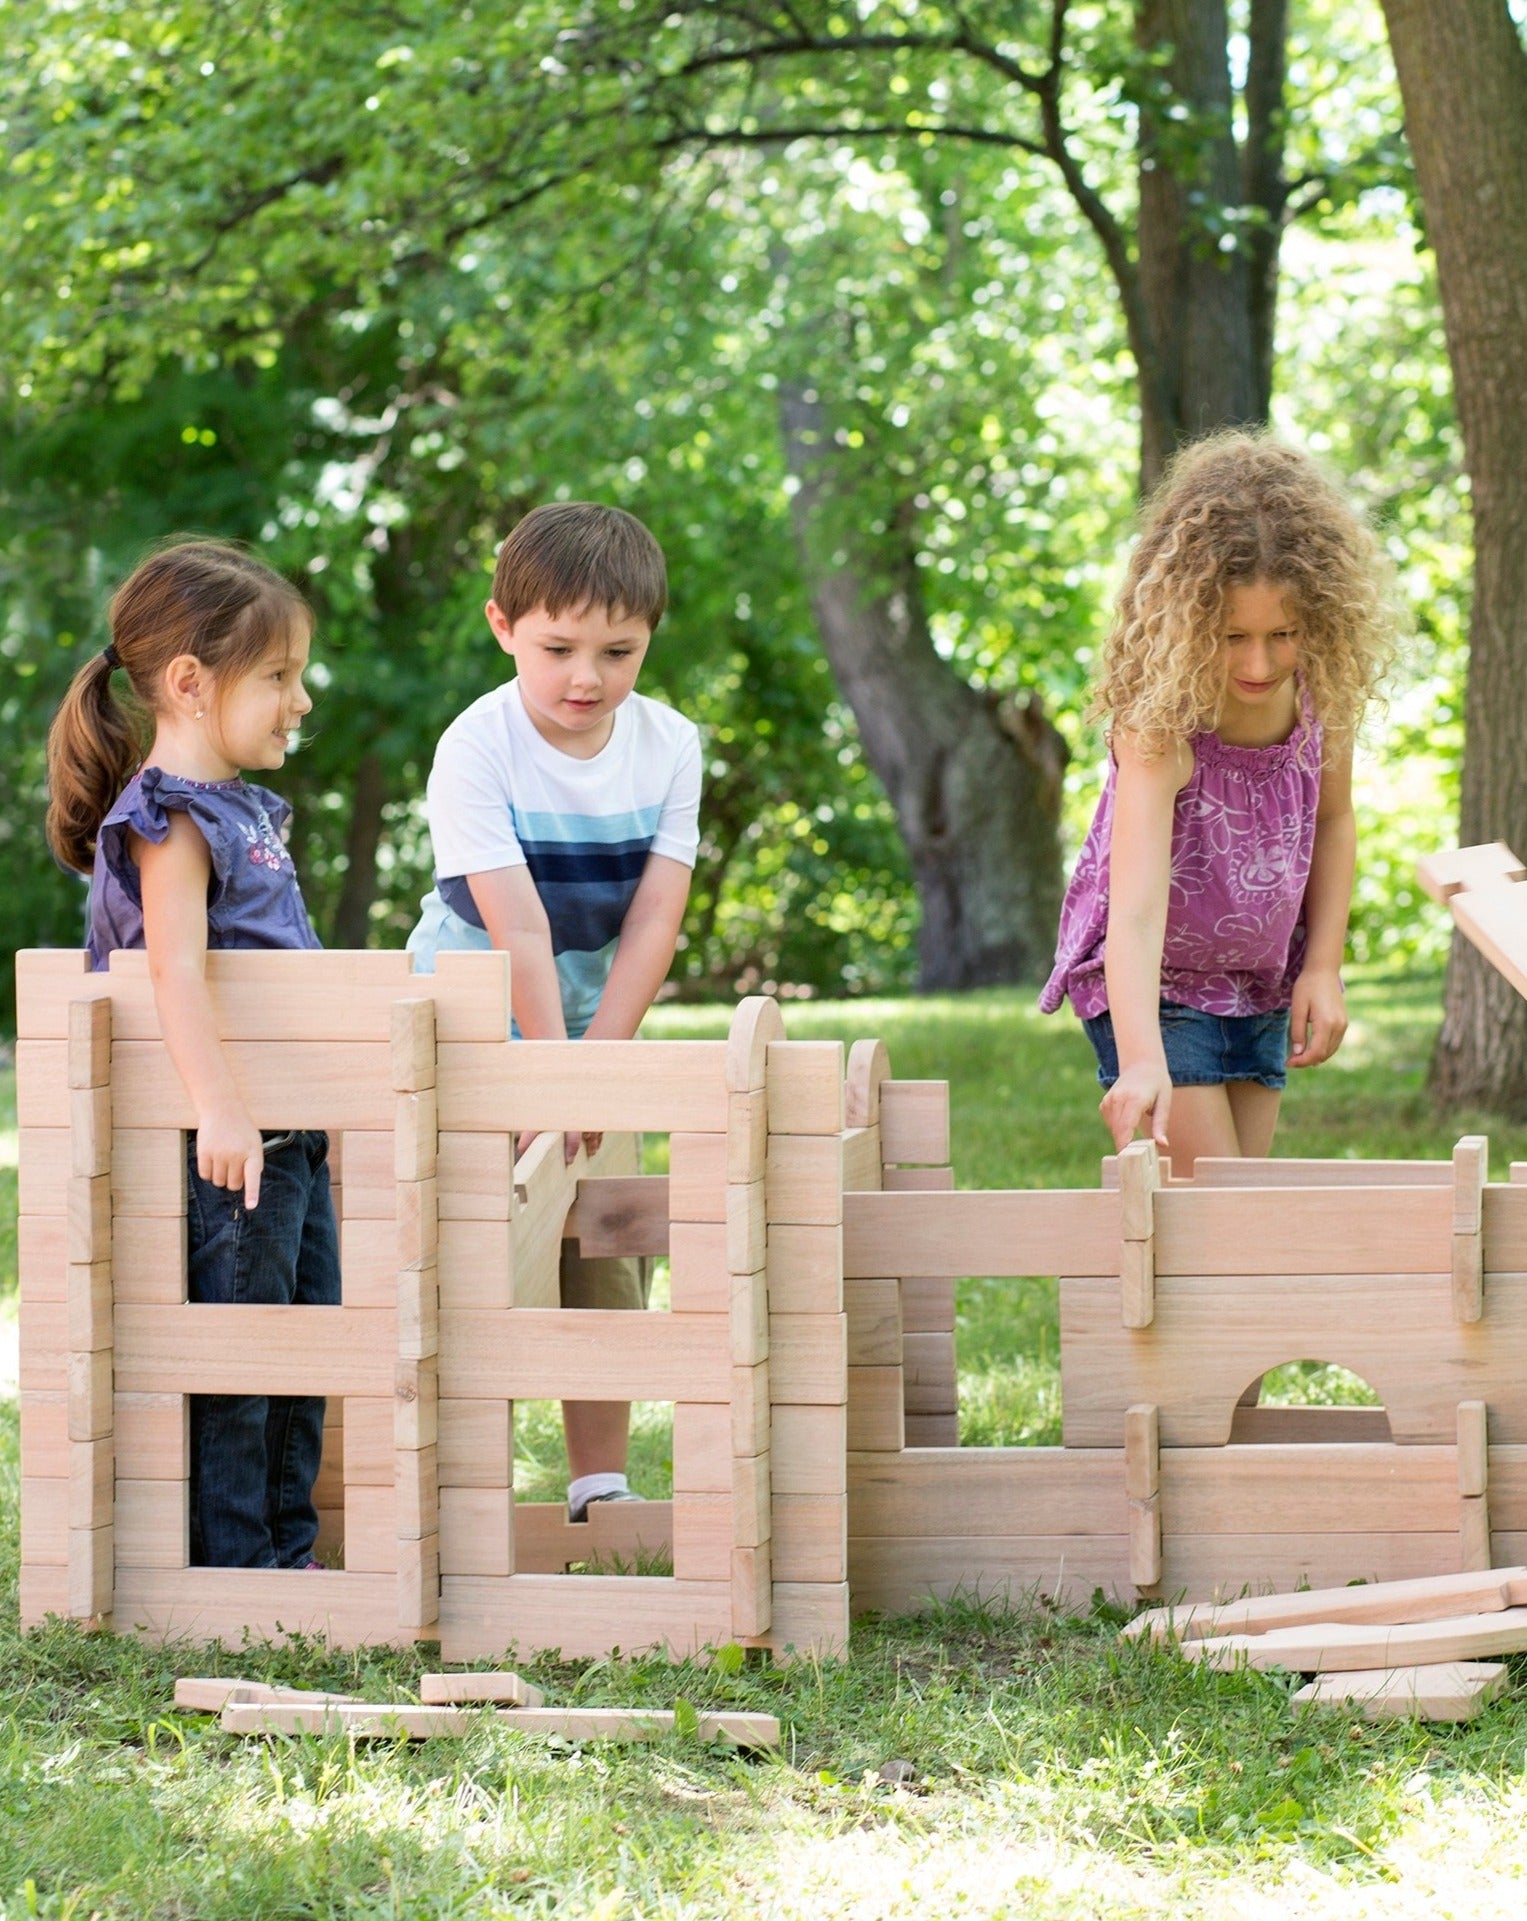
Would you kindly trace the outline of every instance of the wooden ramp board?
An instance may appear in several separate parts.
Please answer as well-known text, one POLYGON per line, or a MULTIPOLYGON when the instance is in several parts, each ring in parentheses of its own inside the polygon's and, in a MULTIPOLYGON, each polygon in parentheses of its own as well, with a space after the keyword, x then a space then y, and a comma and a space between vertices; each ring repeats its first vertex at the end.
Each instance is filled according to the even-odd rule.
POLYGON ((1316 1622, 1304 1626, 1272 1629, 1258 1635, 1218 1635, 1181 1643, 1184 1655, 1222 1670, 1240 1665, 1308 1672, 1345 1671, 1407 1665, 1429 1665, 1527 1651, 1527 1607, 1510 1607, 1502 1610, 1418 1623, 1368 1625, 1316 1622))
POLYGON ((1298 1689, 1291 1698, 1294 1705, 1347 1708, 1370 1720, 1394 1718, 1452 1721, 1473 1720, 1506 1686, 1507 1670, 1504 1663, 1449 1662, 1406 1667, 1325 1673, 1298 1689))
POLYGON ((304 1705, 292 1702, 229 1703, 221 1716, 223 1730, 241 1734, 336 1734, 362 1738, 415 1739, 464 1736, 488 1721, 499 1730, 578 1741, 596 1739, 643 1742, 670 1737, 692 1725, 694 1737, 703 1743, 724 1740, 742 1748, 773 1748, 781 1742, 777 1718, 750 1712, 697 1713, 693 1721, 673 1710, 526 1707, 506 1709, 388 1704, 304 1705))
POLYGON ((1527 1567, 1515 1566, 1426 1578, 1266 1595, 1227 1602, 1157 1608, 1136 1617, 1122 1632, 1130 1637, 1193 1639, 1224 1633, 1253 1634, 1319 1622, 1399 1625, 1502 1610, 1527 1604, 1527 1567))

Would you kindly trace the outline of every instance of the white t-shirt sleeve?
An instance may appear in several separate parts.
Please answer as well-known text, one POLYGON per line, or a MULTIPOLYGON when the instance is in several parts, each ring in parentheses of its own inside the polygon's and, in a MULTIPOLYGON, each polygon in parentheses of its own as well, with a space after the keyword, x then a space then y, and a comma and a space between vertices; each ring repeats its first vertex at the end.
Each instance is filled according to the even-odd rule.
POLYGON ((701 791, 702 760, 698 729, 686 721, 672 779, 666 793, 650 851, 694 868, 699 846, 698 814, 701 791))
POLYGON ((427 786, 426 807, 437 875, 444 879, 526 864, 527 857, 512 826, 510 793, 502 753, 495 754, 482 729, 457 725, 448 728, 438 747, 427 786))

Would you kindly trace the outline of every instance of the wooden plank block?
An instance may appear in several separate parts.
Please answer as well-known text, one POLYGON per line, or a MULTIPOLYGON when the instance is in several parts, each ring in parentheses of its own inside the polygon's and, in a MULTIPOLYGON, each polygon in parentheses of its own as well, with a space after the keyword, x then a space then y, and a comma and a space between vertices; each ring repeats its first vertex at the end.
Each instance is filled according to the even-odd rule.
POLYGON ((154 1640, 226 1640, 238 1645, 247 1631, 252 1637, 280 1640, 294 1634, 322 1635, 335 1647, 408 1644, 416 1637, 397 1626, 396 1583, 392 1576, 311 1570, 153 1569, 122 1568, 119 1573, 112 1611, 118 1631, 134 1630, 154 1640))
POLYGON ((67 1236, 65 1220, 61 1212, 53 1216, 20 1215, 17 1224, 20 1299, 27 1303, 65 1303, 67 1296, 67 1236))
POLYGON ((1451 1261, 1454 1309, 1460 1321, 1477 1322, 1483 1310, 1483 1235, 1482 1194, 1488 1179, 1488 1142, 1484 1136, 1468 1136, 1458 1142, 1453 1155, 1454 1174, 1451 1261))
POLYGON ((431 1266, 423 1269, 407 1267, 400 1270, 397 1276, 395 1326, 395 1350, 399 1359, 414 1360, 436 1355, 439 1343, 439 1304, 440 1294, 437 1268, 431 1266))
POLYGON ((844 1233, 840 1226, 808 1226, 771 1223, 767 1234, 767 1266, 771 1306, 775 1312, 800 1314, 841 1312, 844 1304, 844 1233))
POLYGON ((17 1032, 20 1037, 67 1037, 68 1004, 91 991, 104 992, 104 983, 92 972, 89 954, 79 949, 22 949, 14 956, 17 1005, 17 1032))
POLYGON ((1527 896, 1519 885, 1458 893, 1448 901, 1457 926, 1519 993, 1527 993, 1527 896))
POLYGON ((506 1133, 524 1129, 618 1132, 724 1131, 727 1121, 723 1042, 518 1041, 499 1049, 442 1042, 438 1051, 441 1129, 506 1133))
POLYGON ((432 1269, 437 1265, 439 1242, 435 1184, 432 1179, 398 1183, 395 1228, 395 1263, 404 1272, 432 1269))
POLYGON ((644 1314, 594 1310, 570 1311, 515 1309, 508 1313, 441 1311, 440 1393, 468 1398, 727 1401, 730 1392, 731 1368, 728 1320, 718 1315, 644 1314))
POLYGON ((766 1183, 759 1181, 745 1184, 731 1184, 726 1189, 726 1248, 728 1268, 731 1273, 753 1273, 765 1267, 767 1246, 767 1219, 765 1209, 766 1183))
POLYGON ((1170 1529, 1196 1535, 1243 1534, 1254 1528, 1268 1535, 1303 1535, 1363 1528, 1383 1532, 1442 1532, 1456 1525, 1458 1495, 1456 1449, 1443 1446, 1403 1448, 1379 1444, 1311 1444, 1166 1449, 1161 1456, 1159 1485, 1163 1510, 1170 1529))
POLYGON ((931 1601, 978 1593, 985 1599, 1030 1606, 1038 1593, 1064 1606, 1086 1605, 1094 1591, 1122 1595, 1128 1591, 1126 1536, 1001 1536, 985 1531, 966 1536, 929 1537, 906 1543, 848 1537, 849 1583, 856 1612, 871 1609, 900 1614, 926 1608, 931 1601))
POLYGON ((850 1130, 842 1136, 842 1185, 844 1190, 878 1191, 882 1188, 884 1175, 879 1128, 850 1130))
POLYGON ((438 1134, 436 1089, 430 1087, 417 1091, 399 1093, 395 1105, 394 1154, 393 1177, 399 1182, 434 1181, 438 1171, 438 1134))
POLYGON ((1295 1207, 1279 1192, 1217 1191, 1183 1186, 1164 1188, 1155 1199, 1156 1276, 1203 1276, 1232 1270, 1248 1276, 1445 1273, 1451 1265, 1451 1195, 1433 1188, 1381 1188, 1308 1191, 1295 1207))
POLYGON ((392 1134, 386 1131, 350 1130, 341 1136, 344 1167, 344 1217, 347 1222, 360 1219, 384 1221, 394 1218, 396 1202, 395 1146, 392 1134))
POLYGON ((114 1398, 114 1441, 119 1470, 125 1477, 137 1480, 187 1481, 189 1471, 188 1405, 185 1397, 177 1394, 139 1394, 118 1392, 114 1398))
POLYGON ((726 1228, 723 1223, 674 1223, 670 1231, 670 1304, 674 1313, 730 1313, 731 1284, 728 1265, 726 1228))
POLYGON ((768 1127, 770 1134, 839 1136, 844 1130, 844 1050, 841 1041, 803 1042, 777 1041, 768 1046, 766 1062, 768 1127))
POLYGON ((953 1281, 946 1279, 917 1278, 902 1281, 900 1285, 902 1319, 904 1335, 935 1333, 953 1334, 955 1327, 955 1289, 953 1281))
POLYGON ((509 1576, 515 1572, 514 1507, 511 1488, 442 1486, 438 1489, 441 1575, 509 1576))
MULTIPOLYGON (((391 1128, 393 1097, 389 1079, 389 1051, 384 1045, 329 1040, 297 1044, 238 1041, 224 1043, 223 1051, 237 1088, 255 1124, 263 1128, 326 1127, 342 1131, 349 1128, 391 1128)), ((195 1127, 194 1110, 166 1053, 158 1043, 118 1042, 113 1050, 113 1112, 116 1126, 130 1126, 152 1113, 166 1126, 195 1127)))
POLYGON ((730 1356, 734 1368, 749 1368, 766 1362, 770 1349, 770 1324, 766 1276, 761 1272, 730 1276, 730 1356))
POLYGON ((69 1005, 67 1015, 67 1085, 72 1090, 108 1085, 111 1077, 112 1011, 109 1000, 96 997, 73 999, 69 1005))
POLYGON ((124 1479, 116 1483, 116 1553, 122 1567, 185 1568, 189 1563, 189 1513, 185 1484, 160 1480, 137 1481, 124 1479))
POLYGON ((958 1277, 969 1275, 1000 1277, 1064 1274, 1101 1274, 1117 1272, 1120 1212, 1119 1195, 1105 1192, 957 1192, 852 1193, 844 1196, 843 1272, 852 1278, 882 1275, 958 1277))
POLYGON ((681 1657, 732 1639, 730 1581, 701 1583, 640 1576, 591 1579, 583 1576, 521 1574, 506 1582, 478 1577, 451 1577, 443 1580, 439 1636, 443 1659, 454 1662, 496 1658, 511 1644, 526 1652, 555 1650, 572 1659, 606 1655, 618 1648, 626 1654, 656 1648, 681 1657))
POLYGON ((1316 1623, 1305 1626, 1269 1629, 1256 1635, 1226 1634, 1184 1641, 1181 1648, 1186 1656, 1220 1669, 1241 1665, 1315 1672, 1430 1664, 1487 1657, 1527 1649, 1527 1608, 1510 1608, 1490 1613, 1395 1625, 1316 1623))
POLYGON ((420 1701, 426 1705, 492 1704, 497 1706, 537 1708, 544 1704, 544 1693, 518 1674, 507 1670, 445 1673, 427 1673, 420 1677, 419 1687, 420 1701))
POLYGON ((894 1366, 902 1362, 902 1332, 900 1285, 895 1279, 858 1279, 844 1283, 844 1303, 847 1320, 847 1353, 849 1366, 894 1366))
POLYGON ((438 1417, 439 1471, 442 1487, 467 1488, 508 1488, 513 1485, 512 1406, 507 1400, 452 1398, 440 1403, 438 1417))
MULTIPOLYGON (((512 1223, 507 1220, 441 1219, 438 1226, 439 1241, 438 1270, 441 1307, 503 1310, 515 1304, 516 1273, 512 1223)), ((548 1261, 546 1270, 551 1284, 556 1285, 556 1267, 548 1261)), ((557 1305, 556 1294, 548 1302, 531 1304, 557 1305)))
POLYGON ((56 1566, 41 1566, 22 1562, 18 1582, 19 1624, 23 1632, 42 1624, 48 1616, 66 1617, 68 1604, 68 1569, 62 1562, 56 1566))
POLYGON ((391 1486, 363 1486, 353 1484, 346 1486, 344 1502, 344 1539, 346 1572, 395 1573, 398 1563, 398 1541, 396 1496, 391 1486))
POLYGON ((115 1481, 115 1458, 112 1438, 108 1436, 100 1441, 70 1443, 68 1458, 68 1524, 71 1531, 105 1526, 112 1523, 115 1481))
POLYGON ((73 1176, 69 1182, 66 1206, 66 1250, 70 1264, 88 1265, 102 1260, 109 1261, 111 1254, 112 1221, 109 1174, 92 1178, 73 1176))
POLYGON ((514 1516, 514 1548, 517 1573, 562 1573, 575 1564, 596 1564, 606 1570, 672 1557, 672 1502, 592 1503, 584 1523, 570 1523, 564 1501, 541 1503, 516 1502, 514 1516))
POLYGON ((112 1288, 110 1259, 103 1259, 88 1265, 71 1265, 67 1271, 68 1338, 72 1352, 80 1352, 110 1348, 112 1341, 112 1288))
POLYGON ((756 1091, 731 1093, 728 1098, 727 1149, 726 1176, 728 1183, 749 1183, 763 1178, 767 1151, 768 1119, 767 1093, 761 1089, 756 1091))
MULTIPOLYGON (((223 1731, 240 1734, 325 1734, 347 1738, 412 1739, 462 1737, 478 1728, 485 1713, 516 1734, 554 1737, 564 1741, 609 1740, 643 1742, 672 1737, 678 1720, 673 1710, 518 1707, 502 1710, 399 1704, 305 1704, 286 1702, 229 1703, 221 1713, 223 1731)), ((695 1724, 696 1738, 704 1743, 724 1739, 746 1749, 778 1746, 779 1725, 771 1716, 734 1712, 699 1715, 695 1724)))
POLYGON ((771 1550, 774 1579, 781 1581, 838 1583, 847 1580, 847 1504, 841 1496, 799 1495, 779 1497, 775 1505, 771 1550))
MULTIPOLYGON (((433 1355, 417 1358, 401 1357, 396 1364, 394 1374, 392 1441, 395 1451, 400 1454, 429 1451, 430 1460, 423 1464, 426 1472, 437 1472, 439 1425, 438 1362, 433 1355)), ((412 1465, 401 1459, 394 1462, 394 1472, 400 1475, 412 1465)))
MULTIPOLYGON (((584 1178, 577 1182, 576 1199, 563 1227, 563 1238, 578 1240, 584 1258, 666 1255, 670 1248, 669 1213, 673 1189, 670 1177, 636 1176, 584 1178)), ((724 1185, 715 1187, 716 1218, 724 1220, 724 1185)), ((679 1139, 725 1142, 722 1136, 684 1136, 679 1139)), ((697 1206, 703 1204, 690 1195, 684 1205, 697 1206)))
POLYGON ((71 1470, 66 1396, 58 1392, 41 1393, 33 1391, 20 1395, 19 1418, 20 1454, 23 1474, 41 1479, 67 1479, 71 1470))
POLYGON ((1244 1158, 1199 1157, 1194 1164, 1194 1187, 1274 1187, 1412 1185, 1450 1186, 1453 1178, 1449 1162, 1418 1160, 1371 1161, 1362 1159, 1244 1158))
POLYGON ((1129 1510, 1129 1577, 1137 1588, 1153 1587, 1162 1577, 1162 1532, 1160 1494, 1160 1455, 1158 1410, 1154 1405, 1141 1403, 1126 1409, 1124 1459, 1125 1487, 1129 1510))
POLYGON ((958 1412, 955 1340, 953 1333, 915 1333, 904 1336, 902 1362, 904 1385, 904 1406, 909 1413, 929 1414, 958 1412))
POLYGON ((67 1379, 69 1432, 71 1442, 100 1440, 112 1432, 114 1349, 105 1348, 91 1351, 72 1352, 68 1358, 67 1379))
POLYGON ((67 1391, 69 1384, 69 1359, 67 1306, 61 1289, 58 1299, 50 1300, 23 1297, 18 1304, 19 1344, 19 1386, 23 1392, 67 1391))
POLYGON ((437 1177, 441 1220, 510 1220, 514 1205, 514 1137, 508 1134, 443 1131, 438 1136, 437 1177))
POLYGON ((774 1496, 797 1495, 842 1495, 847 1485, 847 1414, 843 1405, 806 1406, 775 1403, 770 1436, 771 1486, 774 1496))
POLYGON ((772 1591, 774 1567, 771 1544, 767 1541, 760 1545, 735 1547, 731 1552, 732 1632, 739 1640, 754 1639, 768 1633, 772 1619, 772 1591))
MULTIPOLYGON (((1128 1527, 1122 1457, 1118 1451, 1031 1448, 948 1450, 908 1450, 898 1455, 852 1451, 847 1457, 850 1532, 857 1538, 879 1537, 891 1542, 946 1536, 1013 1535, 1030 1530, 1039 1538, 1071 1537, 1074 1545, 1090 1536, 1122 1540, 1128 1527)), ((780 1492, 778 1464, 774 1488, 780 1492)))
POLYGON ((766 1166, 765 1188, 768 1223, 831 1226, 841 1222, 843 1206, 842 1146, 839 1136, 782 1135, 770 1133, 766 1166))
POLYGON ((1453 1663, 1322 1674, 1296 1691, 1291 1698, 1294 1705, 1353 1708, 1365 1719, 1410 1718, 1444 1721, 1461 1721, 1475 1719, 1486 1704, 1504 1689, 1508 1672, 1505 1663, 1453 1663))
MULTIPOLYGON (((1498 1445, 1527 1441, 1527 1406, 1522 1403, 1511 1358, 1527 1340, 1527 1275, 1498 1275, 1488 1287, 1484 1319, 1460 1324, 1453 1315, 1447 1267, 1429 1274, 1285 1275, 1271 1291, 1255 1276, 1157 1278, 1157 1315, 1148 1339, 1109 1324, 1118 1320, 1118 1285, 1090 1279, 1063 1279, 1060 1286, 1063 1423, 1067 1445, 1121 1445, 1123 1407, 1135 1400, 1153 1400, 1161 1409, 1163 1446, 1222 1445, 1228 1438, 1238 1399, 1249 1381, 1292 1359, 1332 1361, 1357 1373, 1380 1397, 1397 1444, 1456 1443, 1456 1409, 1460 1399, 1484 1399, 1491 1409, 1491 1436, 1498 1445)), ((1158 1197, 1158 1217, 1185 1196, 1169 1191, 1158 1197)), ((1433 1199, 1447 1208, 1446 1191, 1432 1190, 1433 1199)))
POLYGON ((113 1223, 111 1258, 114 1296, 118 1308, 129 1305, 174 1305, 185 1302, 187 1290, 187 1236, 185 1216, 175 1219, 160 1217, 117 1217, 113 1223))
POLYGON ((904 1420, 904 1439, 907 1448, 956 1448, 960 1443, 958 1416, 957 1411, 937 1414, 906 1414, 904 1420))
POLYGON ((142 1393, 251 1393, 392 1395, 396 1317, 381 1310, 321 1307, 208 1304, 187 1303, 177 1306, 118 1306, 116 1313, 116 1383, 120 1391, 142 1393))
POLYGON ((394 1001, 390 1019, 391 1084, 396 1092, 414 1092, 435 1087, 437 1070, 434 1004, 433 999, 413 998, 394 1001))
POLYGON ((885 1451, 898 1454, 905 1444, 905 1390, 902 1368, 855 1367, 849 1371, 846 1438, 848 1447, 855 1451, 885 1451))
POLYGON ((1236 1406, 1229 1437, 1231 1443, 1240 1446, 1271 1446, 1289 1444, 1344 1443, 1391 1443, 1393 1438, 1387 1413, 1382 1407, 1358 1406, 1327 1407, 1281 1406, 1252 1406, 1241 1403, 1236 1406))
POLYGON ((793 1658, 830 1659, 845 1658, 849 1651, 849 1584, 841 1583, 792 1582, 775 1579, 771 1592, 771 1626, 762 1640, 773 1652, 776 1659, 787 1662, 793 1658))
POLYGON ((429 1535, 419 1539, 400 1539, 398 1543, 398 1564, 395 1585, 397 1619, 400 1631, 415 1632, 430 1629, 438 1618, 440 1587, 439 1536, 429 1535))
POLYGON ((696 1494, 675 1492, 671 1507, 671 1537, 673 1573, 679 1581, 688 1583, 729 1582, 731 1578, 732 1526, 731 1494, 696 1494))
POLYGON ((888 1192, 953 1192, 955 1184, 953 1168, 892 1167, 882 1167, 881 1187, 888 1192))
POLYGON ((395 1527, 399 1541, 419 1540, 439 1532, 440 1516, 436 1449, 432 1446, 414 1448, 397 1448, 395 1455, 395 1527))
POLYGON ((1443 851, 1418 858, 1415 872, 1421 885, 1433 900, 1445 905, 1460 891, 1483 891, 1527 879, 1527 871, 1504 842, 1495 842, 1443 851))
POLYGON ((732 1539, 735 1546, 753 1548, 768 1540, 772 1531, 770 1515, 770 1455, 766 1452, 756 1457, 732 1457, 730 1486, 732 1539))
POLYGON ((766 1361, 751 1366, 733 1367, 730 1418, 731 1451, 736 1455, 761 1454, 769 1447, 771 1411, 769 1370, 766 1361))
POLYGON ((673 1485, 675 1493, 731 1493, 732 1484, 732 1432, 731 1409, 720 1403, 701 1404, 677 1403, 673 1412, 673 1485))
POLYGON ((1490 1567, 1492 1559, 1492 1538, 1490 1509, 1487 1495, 1460 1497, 1459 1506, 1459 1566, 1463 1569, 1485 1569, 1490 1567))
POLYGON ((763 1090, 767 1087, 767 1051, 770 1043, 785 1039, 783 1018, 776 1002, 766 996, 755 995, 742 998, 734 1012, 725 1049, 724 1079, 728 1092, 747 1092, 763 1090))
MULTIPOLYGON (((110 1171, 113 1214, 184 1216, 186 1201, 186 1159, 184 1134, 172 1128, 116 1127, 111 1129, 108 1167, 96 1167, 95 1172, 110 1171)), ((73 1164, 73 1129, 69 1126, 25 1127, 19 1131, 18 1196, 20 1214, 59 1215, 65 1213, 69 1178, 78 1171, 73 1164)), ((102 1090, 86 1090, 94 1103, 102 1090)), ((92 1114, 91 1128, 99 1128, 98 1118, 92 1114)))
POLYGON ((173 1697, 174 1707, 180 1711, 219 1712, 229 1703, 286 1702, 302 1705, 353 1703, 359 1700, 358 1696, 278 1686, 237 1677, 177 1677, 173 1697))
POLYGON ((514 1306, 549 1308, 560 1304, 560 1277, 564 1229, 581 1178, 592 1171, 582 1146, 571 1165, 566 1161, 560 1132, 540 1132, 515 1164, 516 1210, 514 1219, 511 1292, 514 1306))
POLYGON ((897 1081, 887 1079, 880 1087, 880 1121, 884 1158, 897 1165, 910 1163, 941 1164, 950 1161, 949 1110, 949 1085, 943 1081, 897 1081))
POLYGON ((664 1216, 676 1222, 713 1222, 726 1220, 726 1189, 728 1182, 728 1137, 725 1133, 711 1134, 678 1133, 670 1136, 670 1168, 664 1216))
POLYGON ((769 1313, 769 1354, 772 1392, 777 1401, 793 1404, 834 1404, 847 1398, 846 1316, 842 1315, 769 1313))
POLYGON ((1514 1565, 1495 1569, 1255 1597, 1155 1609, 1138 1616, 1122 1630, 1127 1636, 1188 1639, 1216 1633, 1260 1633, 1271 1629, 1331 1623, 1396 1625, 1504 1610, 1527 1599, 1527 1566, 1514 1565))
POLYGON ((69 1480, 67 1476, 45 1479, 31 1475, 22 1475, 19 1501, 23 1563, 66 1568, 68 1563, 69 1521, 69 1480))
POLYGON ((1487 1411, 1484 1401, 1460 1401, 1457 1412, 1457 1484, 1459 1494, 1464 1497, 1481 1496, 1488 1490, 1489 1464, 1487 1438, 1487 1411))
POLYGON ((347 1396, 342 1400, 344 1441, 344 1477, 347 1485, 391 1487, 394 1472, 395 1432, 394 1400, 392 1396, 347 1396))
POLYGON ((70 1090, 70 1127, 71 1173, 73 1177, 89 1179, 109 1174, 113 1135, 109 1084, 70 1090))
POLYGON ((1155 1313, 1155 1286, 1154 1199, 1160 1183, 1158 1159, 1154 1142, 1133 1142, 1119 1155, 1119 1188, 1121 1207, 1120 1279, 1123 1324, 1129 1328, 1149 1327, 1155 1313))
POLYGON ((845 1125, 850 1128, 878 1127, 880 1118, 880 1089, 889 1075, 889 1056, 884 1044, 877 1039, 870 1038, 856 1041, 849 1050, 845 1075, 845 1125))
POLYGON ((112 1613, 115 1570, 113 1526, 107 1525, 91 1528, 70 1528, 68 1536, 67 1587, 69 1619, 90 1623, 108 1617, 112 1613))
MULTIPOLYGON (((439 958, 435 974, 413 975, 410 956, 399 950, 220 950, 208 956, 206 973, 220 1034, 231 1040, 295 1042, 321 1041, 345 1030, 367 1041, 387 1042, 392 1004, 403 994, 435 997, 440 1038, 460 1042, 504 1040, 508 1032, 508 960, 503 953, 454 953, 439 958)), ((89 958, 72 950, 36 950, 36 965, 18 954, 18 1008, 25 1006, 28 1036, 54 1039, 65 1038, 68 1001, 81 996, 109 996, 118 1039, 161 1040, 144 951, 114 953, 109 973, 64 976, 57 962, 89 958)))

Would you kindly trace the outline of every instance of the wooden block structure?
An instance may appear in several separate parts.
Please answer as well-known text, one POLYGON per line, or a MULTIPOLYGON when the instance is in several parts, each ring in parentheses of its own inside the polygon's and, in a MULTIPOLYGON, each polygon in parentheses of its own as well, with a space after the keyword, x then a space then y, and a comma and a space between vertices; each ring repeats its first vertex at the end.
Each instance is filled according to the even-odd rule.
MULTIPOLYGON (((404 954, 215 954, 208 975, 233 1072, 259 1126, 328 1126, 334 1144, 344 1280, 338 1309, 205 1308, 185 1300, 186 1097, 163 1051, 141 954, 92 975, 78 953, 18 957, 23 1621, 53 1613, 161 1636, 321 1632, 346 1643, 437 1639, 453 1664, 554 1647, 569 1655, 742 1643, 786 1654, 843 1652, 852 1608, 896 1611, 958 1593, 1187 1599, 1367 1580, 1459 1579, 1527 1556, 1527 1168, 1491 1183, 1485 1142, 1470 1137, 1447 1163, 1199 1162, 1193 1181, 1174 1180, 1145 1142, 1106 1164, 1096 1191, 954 1191, 945 1084, 895 1080, 881 1043, 792 1042, 772 1001, 742 1001, 725 1042, 510 1042, 505 957, 449 954, 426 976, 404 954), (186 1395, 267 1390, 328 1395, 320 1544, 342 1566, 297 1576, 188 1566, 186 1395), (954 1290, 964 1276, 1059 1281, 1061 1445, 983 1450, 958 1446, 954 1290), (514 1497, 515 1400, 661 1400, 673 1403, 672 1500, 594 1507, 585 1523, 514 1497), (667 1256, 671 1311, 634 1316, 559 1307, 558 1264, 569 1241, 585 1256, 667 1256), (1332 1362, 1363 1377, 1380 1407, 1262 1406, 1256 1384, 1289 1361, 1332 1362), (668 1135, 669 1174, 641 1175, 634 1136, 668 1135), (564 1161, 563 1131, 604 1134, 598 1157, 564 1161)), ((1513 933, 1521 869, 1494 852, 1428 883, 1468 904, 1527 982, 1527 936, 1513 933)))

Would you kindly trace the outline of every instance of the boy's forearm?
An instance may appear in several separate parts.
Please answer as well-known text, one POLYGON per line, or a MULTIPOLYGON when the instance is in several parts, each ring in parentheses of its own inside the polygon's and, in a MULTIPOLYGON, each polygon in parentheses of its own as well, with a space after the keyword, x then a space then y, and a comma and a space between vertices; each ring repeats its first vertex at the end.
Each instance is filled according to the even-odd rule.
POLYGON ((522 1037, 529 1039, 566 1039, 566 1026, 555 962, 549 939, 536 933, 516 932, 494 942, 510 955, 510 992, 513 1015, 522 1037))

